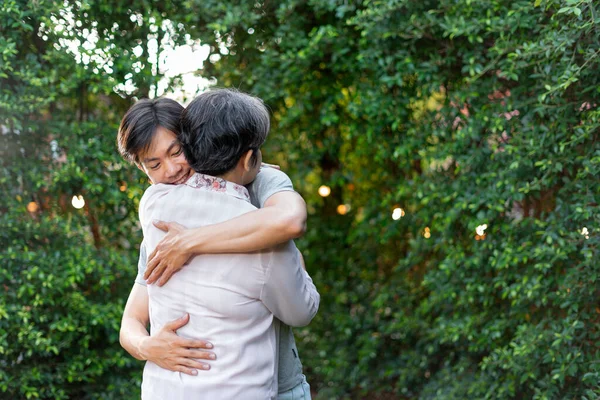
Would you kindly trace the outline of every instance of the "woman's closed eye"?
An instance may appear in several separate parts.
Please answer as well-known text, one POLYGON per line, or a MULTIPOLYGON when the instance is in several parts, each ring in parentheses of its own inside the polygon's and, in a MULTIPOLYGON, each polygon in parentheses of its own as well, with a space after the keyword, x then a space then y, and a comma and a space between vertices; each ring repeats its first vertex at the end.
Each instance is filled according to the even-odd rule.
POLYGON ((182 154, 182 147, 180 147, 176 152, 171 155, 174 157, 178 156, 182 154))
POLYGON ((154 166, 150 166, 148 167, 152 170, 157 170, 159 168, 160 164, 159 162, 158 164, 152 165, 154 166))

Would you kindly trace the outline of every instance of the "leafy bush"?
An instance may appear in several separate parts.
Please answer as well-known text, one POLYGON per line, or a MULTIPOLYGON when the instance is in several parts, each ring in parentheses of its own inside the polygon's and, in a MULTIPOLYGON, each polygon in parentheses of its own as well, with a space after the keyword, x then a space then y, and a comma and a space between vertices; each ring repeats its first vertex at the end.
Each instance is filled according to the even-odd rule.
POLYGON ((48 399, 122 399, 139 393, 141 364, 127 355, 119 346, 118 331, 122 310, 135 273, 137 262, 135 247, 139 239, 135 199, 140 197, 143 190, 141 175, 120 161, 114 145, 118 120, 130 103, 113 94, 113 84, 92 71, 95 62, 84 65, 58 46, 59 41, 82 36, 83 29, 59 32, 55 30, 62 7, 46 2, 19 2, 10 0, 2 3, 0 13, 3 29, 0 52, 3 61, 0 65, 0 171, 0 226, 0 398, 21 399, 39 398, 48 399), (72 197, 82 195, 86 204, 81 210, 71 206, 72 197))
POLYGON ((598 5, 588 1, 461 1, 281 2, 256 9, 250 4, 232 4, 226 16, 219 10, 202 14, 202 39, 216 47, 227 42, 229 53, 207 69, 222 83, 235 85, 264 97, 273 108, 276 124, 270 139, 273 157, 293 173, 313 212, 303 244, 307 261, 323 295, 321 315, 301 335, 304 346, 300 349, 312 382, 323 398, 363 396, 376 390, 410 398, 507 398, 540 399, 598 397, 598 246, 599 160, 599 60, 598 5), (315 191, 320 184, 332 186, 332 195, 322 200, 315 191), (347 215, 336 215, 338 204, 349 204, 352 209, 347 215), (394 208, 402 208, 405 214, 399 221, 391 218, 394 208))

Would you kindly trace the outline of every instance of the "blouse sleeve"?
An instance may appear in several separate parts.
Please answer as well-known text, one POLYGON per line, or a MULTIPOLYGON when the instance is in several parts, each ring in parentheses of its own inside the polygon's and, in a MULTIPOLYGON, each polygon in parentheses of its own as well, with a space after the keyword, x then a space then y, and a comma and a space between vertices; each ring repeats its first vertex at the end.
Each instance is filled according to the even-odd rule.
POLYGON ((261 292, 261 300, 270 311, 279 319, 287 325, 298 327, 308 325, 318 311, 320 296, 312 280, 302 265, 299 252, 293 242, 289 241, 272 249, 266 280, 261 292))

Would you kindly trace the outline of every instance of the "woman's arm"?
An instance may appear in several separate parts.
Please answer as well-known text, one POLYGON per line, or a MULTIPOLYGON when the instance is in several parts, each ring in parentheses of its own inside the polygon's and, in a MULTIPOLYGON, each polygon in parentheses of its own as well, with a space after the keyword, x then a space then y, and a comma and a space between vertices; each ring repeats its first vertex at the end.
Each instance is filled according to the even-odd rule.
POLYGON ((214 353, 201 350, 212 348, 212 344, 202 340, 194 340, 181 338, 176 334, 176 330, 187 324, 189 320, 188 314, 167 324, 153 336, 149 335, 147 328, 149 321, 149 300, 146 286, 135 283, 131 291, 123 315, 120 332, 120 342, 122 347, 137 360, 149 360, 163 368, 192 375, 197 375, 197 369, 209 370, 211 365, 195 360, 199 359, 215 359, 214 353))
POLYGON ((273 314, 285 324, 294 327, 299 327, 308 325, 317 313, 320 302, 320 296, 312 280, 304 268, 304 263, 301 255, 292 241, 272 248, 268 267, 271 271, 261 291, 260 299, 273 314))
POLYGON ((305 232, 307 215, 305 202, 298 193, 291 191, 283 191, 270 196, 265 203, 263 208, 218 224, 191 229, 187 229, 177 223, 160 222, 154 223, 158 228, 167 231, 167 235, 157 246, 148 259, 148 264, 144 277, 149 285, 157 281, 159 286, 164 285, 194 254, 223 253, 245 253, 269 248, 301 236, 305 232))

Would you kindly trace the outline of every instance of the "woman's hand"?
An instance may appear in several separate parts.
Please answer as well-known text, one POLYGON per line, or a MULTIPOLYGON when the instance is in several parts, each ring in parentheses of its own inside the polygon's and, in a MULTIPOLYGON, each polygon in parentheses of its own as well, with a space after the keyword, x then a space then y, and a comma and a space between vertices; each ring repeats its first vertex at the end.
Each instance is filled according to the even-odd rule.
POLYGON ((181 225, 173 222, 154 221, 154 225, 158 228, 167 232, 166 236, 160 241, 149 257, 147 267, 144 276, 148 284, 152 284, 158 280, 158 286, 164 285, 171 277, 175 273, 180 270, 193 254, 187 252, 185 244, 187 243, 186 236, 187 229, 181 225))
POLYGON ((189 323, 189 313, 180 318, 164 325, 162 329, 154 335, 146 337, 140 344, 140 354, 146 359, 167 370, 184 373, 190 375, 197 375, 197 370, 210 370, 210 364, 197 361, 198 359, 211 360, 215 360, 216 356, 214 353, 200 349, 212 349, 212 344, 202 340, 185 339, 177 335, 176 330, 189 323))

